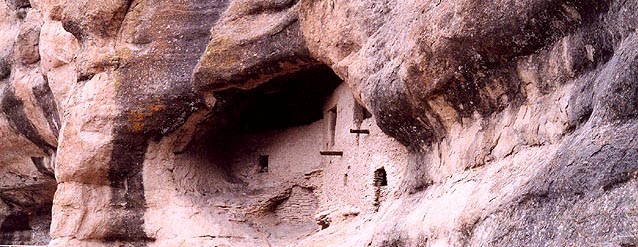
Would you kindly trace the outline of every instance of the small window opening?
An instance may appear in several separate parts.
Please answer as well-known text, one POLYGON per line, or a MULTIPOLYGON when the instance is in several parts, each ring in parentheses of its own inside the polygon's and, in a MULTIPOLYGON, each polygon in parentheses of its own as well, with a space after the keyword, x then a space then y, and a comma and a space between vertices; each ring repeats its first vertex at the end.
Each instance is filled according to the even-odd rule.
POLYGON ((374 176, 373 180, 375 189, 374 192, 374 199, 373 206, 378 210, 381 203, 382 191, 383 187, 387 186, 387 175, 385 169, 382 167, 374 171, 374 176))
POLYGON ((328 147, 331 147, 335 145, 336 128, 337 120, 337 108, 336 106, 334 107, 328 111, 329 137, 328 147))
POLYGON ((343 181, 343 185, 346 186, 347 186, 348 182, 348 174, 344 174, 343 181))
POLYGON ((387 175, 385 170, 382 166, 381 168, 377 169, 374 174, 374 182, 375 186, 379 187, 382 186, 387 186, 387 175))
POLYGON ((269 155, 260 155, 259 160, 259 172, 263 173, 268 172, 269 159, 269 155))

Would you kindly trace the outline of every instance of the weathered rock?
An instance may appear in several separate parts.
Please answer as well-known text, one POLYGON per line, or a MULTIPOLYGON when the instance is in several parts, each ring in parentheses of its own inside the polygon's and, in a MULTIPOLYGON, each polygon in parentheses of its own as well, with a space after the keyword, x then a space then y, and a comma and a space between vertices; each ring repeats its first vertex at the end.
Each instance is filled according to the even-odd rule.
POLYGON ((30 11, 25 20, 22 24, 21 29, 16 40, 16 44, 15 51, 16 58, 15 60, 27 65, 37 63, 40 59, 39 46, 40 32, 40 28, 42 24, 41 18, 39 12, 35 11, 30 11))
POLYGON ((1 58, 3 59, 0 59, 0 80, 3 80, 9 77, 11 73, 11 66, 5 58, 1 58))
POLYGON ((305 66, 317 63, 310 55, 301 34, 298 12, 299 6, 298 1, 289 0, 279 1, 259 1, 247 0, 245 1, 232 1, 229 5, 223 16, 211 30, 211 39, 194 73, 194 80, 195 86, 198 90, 223 89, 231 87, 251 88, 276 77, 298 71, 305 66))
POLYGON ((630 246, 638 244, 636 204, 638 107, 638 2, 605 0, 431 1, 230 0, 224 1, 172 0, 168 1, 8 0, 0 4, 0 190, 0 244, 47 244, 51 246, 573 246, 630 246))
POLYGON ((30 8, 31 6, 30 1, 28 0, 6 0, 7 7, 12 10, 17 10, 21 8, 30 8))
POLYGON ((29 1, 6 1, 10 5, 0 4, 0 12, 4 13, 0 20, 3 36, 0 40, 1 53, 0 74, 0 145, 0 209, 0 244, 46 244, 50 239, 48 232, 51 219, 51 206, 56 186, 53 170, 57 140, 57 130, 60 123, 55 101, 51 96, 50 91, 39 70, 33 64, 39 61, 38 47, 41 22, 39 13, 30 9, 29 1), (21 15, 23 13, 29 13, 26 17, 21 15))
POLYGON ((6 0, 7 7, 11 10, 15 11, 17 17, 21 19, 25 18, 27 14, 29 8, 31 8, 31 4, 29 0, 6 0))

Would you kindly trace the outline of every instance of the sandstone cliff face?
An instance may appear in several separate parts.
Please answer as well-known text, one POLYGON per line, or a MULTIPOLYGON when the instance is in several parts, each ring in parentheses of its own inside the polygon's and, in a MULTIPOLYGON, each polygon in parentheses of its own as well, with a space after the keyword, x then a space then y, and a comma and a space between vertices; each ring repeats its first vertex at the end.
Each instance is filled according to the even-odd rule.
POLYGON ((0 4, 0 244, 35 244, 55 246, 630 246, 638 245, 638 141, 635 137, 638 126, 638 5, 635 1, 557 0, 477 1, 222 0, 151 0, 6 0, 0 4))

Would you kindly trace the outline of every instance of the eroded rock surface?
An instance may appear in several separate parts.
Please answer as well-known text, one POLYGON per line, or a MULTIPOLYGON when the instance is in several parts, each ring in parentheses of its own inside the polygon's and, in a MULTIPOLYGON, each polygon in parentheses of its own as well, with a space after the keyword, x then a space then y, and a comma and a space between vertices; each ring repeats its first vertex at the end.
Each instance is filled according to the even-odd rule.
POLYGON ((638 2, 610 0, 425 1, 241 0, 213 1, 187 0, 115 0, 111 1, 43 0, 5 0, 0 7, 0 244, 47 244, 51 246, 615 246, 638 246, 637 180, 638 132, 638 2))

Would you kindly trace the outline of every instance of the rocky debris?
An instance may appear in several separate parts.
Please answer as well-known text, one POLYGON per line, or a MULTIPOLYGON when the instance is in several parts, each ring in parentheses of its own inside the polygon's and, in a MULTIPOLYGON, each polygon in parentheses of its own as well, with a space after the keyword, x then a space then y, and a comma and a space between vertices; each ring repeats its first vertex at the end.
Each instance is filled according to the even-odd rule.
POLYGON ((636 138, 638 110, 638 74, 637 2, 612 0, 428 1, 233 0, 221 1, 172 0, 166 1, 8 0, 0 4, 0 186, 0 244, 47 244, 55 246, 480 246, 610 245, 636 246, 636 138))
POLYGON ((317 224, 321 226, 321 229, 326 229, 332 224, 341 222, 345 220, 349 217, 355 217, 359 215, 359 210, 355 208, 335 208, 327 210, 317 213, 314 217, 317 222, 317 224))

